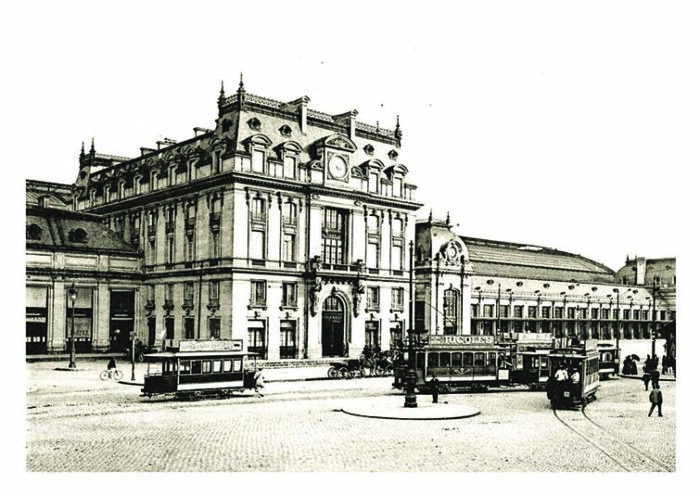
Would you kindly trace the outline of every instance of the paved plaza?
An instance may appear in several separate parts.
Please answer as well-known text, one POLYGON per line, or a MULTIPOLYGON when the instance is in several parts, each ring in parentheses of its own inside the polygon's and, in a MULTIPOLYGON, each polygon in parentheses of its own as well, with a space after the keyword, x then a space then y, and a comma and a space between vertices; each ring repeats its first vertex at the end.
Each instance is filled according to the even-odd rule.
MULTIPOLYGON (((140 398, 138 386, 96 379, 103 363, 81 364, 78 372, 56 371, 51 363, 27 364, 26 469, 31 472, 419 472, 675 472, 676 463, 675 381, 663 382, 664 417, 647 417, 648 394, 639 380, 617 379, 603 382, 596 401, 582 412, 564 412, 566 425, 553 414, 544 393, 525 391, 442 395, 439 402, 447 408, 476 408, 478 416, 449 420, 397 420, 348 415, 342 409, 367 409, 379 403, 403 403, 403 397, 391 388, 391 377, 320 381, 298 380, 310 372, 269 371, 264 398, 247 393, 227 399, 189 402, 140 398)), ((419 408, 428 406, 431 397, 419 395, 419 408)), ((137 364, 136 379, 142 379, 145 365, 137 364)), ((125 378, 130 378, 130 368, 125 368, 125 378)))

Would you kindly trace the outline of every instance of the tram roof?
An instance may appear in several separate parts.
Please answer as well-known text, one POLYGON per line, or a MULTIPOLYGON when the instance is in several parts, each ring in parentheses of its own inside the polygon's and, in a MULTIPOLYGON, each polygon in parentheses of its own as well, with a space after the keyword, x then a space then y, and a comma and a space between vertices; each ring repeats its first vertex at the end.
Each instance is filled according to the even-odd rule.
POLYGON ((257 358, 258 354, 253 352, 229 351, 222 351, 212 350, 210 351, 167 351, 149 354, 144 355, 144 358, 148 360, 154 361, 171 358, 196 358, 219 357, 243 357, 248 356, 257 358))

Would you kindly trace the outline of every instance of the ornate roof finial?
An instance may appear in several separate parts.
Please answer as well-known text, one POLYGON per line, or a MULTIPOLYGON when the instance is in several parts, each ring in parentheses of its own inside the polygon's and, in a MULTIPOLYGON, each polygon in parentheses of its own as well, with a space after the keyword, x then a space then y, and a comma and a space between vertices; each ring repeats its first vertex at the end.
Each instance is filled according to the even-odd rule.
POLYGON ((430 209, 428 221, 430 223, 432 223, 433 213, 432 214, 432 209, 430 209))
POLYGON ((219 96, 217 102, 219 112, 220 117, 222 113, 222 109, 225 103, 224 80, 221 80, 221 84, 219 96))
POLYGON ((91 141, 90 155, 93 156, 95 155, 94 136, 93 138, 92 136, 91 141))
POLYGON ((395 132, 394 134, 397 141, 398 146, 401 146, 402 132, 400 128, 399 115, 397 115, 396 120, 396 125, 395 132))
POLYGON ((446 223, 449 228, 450 225, 450 214, 448 210, 447 212, 446 223))
POLYGON ((240 76, 240 80, 239 85, 238 92, 243 92, 244 94, 245 90, 243 80, 243 75, 241 71, 240 76))
POLYGON ((376 132, 379 133, 380 131, 380 127, 378 119, 376 122, 376 132))

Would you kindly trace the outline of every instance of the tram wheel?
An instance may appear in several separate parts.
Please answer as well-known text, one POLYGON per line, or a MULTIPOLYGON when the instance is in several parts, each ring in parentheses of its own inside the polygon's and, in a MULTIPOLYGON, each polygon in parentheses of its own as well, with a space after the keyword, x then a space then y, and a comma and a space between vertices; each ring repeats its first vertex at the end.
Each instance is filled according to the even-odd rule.
POLYGON ((347 378, 348 376, 348 369, 345 367, 341 367, 338 371, 339 376, 342 378, 347 378))
POLYGON ((339 374, 339 370, 338 369, 334 367, 330 367, 327 372, 327 376, 330 378, 338 378, 339 374))

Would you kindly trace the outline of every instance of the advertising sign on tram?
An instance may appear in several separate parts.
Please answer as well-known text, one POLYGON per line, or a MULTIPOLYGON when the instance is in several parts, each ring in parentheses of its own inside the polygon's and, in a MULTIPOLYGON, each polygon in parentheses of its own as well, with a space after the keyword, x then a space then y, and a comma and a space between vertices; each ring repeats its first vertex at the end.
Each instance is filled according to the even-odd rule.
POLYGON ((484 345, 492 345, 496 342, 494 336, 488 335, 429 335, 429 345, 448 346, 458 346, 479 344, 484 345))

